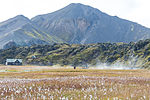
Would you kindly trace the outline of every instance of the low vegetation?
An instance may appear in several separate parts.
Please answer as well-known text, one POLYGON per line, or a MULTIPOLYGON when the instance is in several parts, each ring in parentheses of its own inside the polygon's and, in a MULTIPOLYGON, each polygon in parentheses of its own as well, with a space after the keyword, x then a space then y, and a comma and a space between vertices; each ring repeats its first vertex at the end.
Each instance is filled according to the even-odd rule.
POLYGON ((85 64, 90 65, 96 65, 99 63, 105 63, 108 65, 112 65, 117 63, 121 63, 125 66, 129 66, 129 67, 133 66, 145 68, 150 68, 149 66, 150 62, 150 40, 148 39, 146 40, 142 40, 136 43, 132 42, 128 44, 124 43, 102 43, 82 45, 72 44, 72 45, 64 43, 64 44, 43 45, 37 45, 29 47, 13 47, 8 49, 2 50, 0 50, 0 64, 4 64, 6 59, 9 58, 19 58, 24 60, 24 64, 33 65, 54 65, 59 64, 63 66, 68 65, 80 66, 85 64))
POLYGON ((17 99, 17 100, 21 99, 25 100, 29 99, 52 100, 59 100, 57 99, 64 100, 86 100, 107 99, 112 100, 110 99, 117 100, 125 100, 125 99, 129 100, 133 100, 142 99, 146 100, 150 99, 150 74, 149 70, 109 70, 87 69, 81 69, 77 68, 76 70, 70 68, 50 69, 47 66, 47 69, 44 68, 38 71, 22 72, 30 67, 23 68, 21 67, 15 69, 13 66, 13 71, 11 71, 11 66, 6 68, 9 72, 0 72, 0 98, 3 99, 17 99))

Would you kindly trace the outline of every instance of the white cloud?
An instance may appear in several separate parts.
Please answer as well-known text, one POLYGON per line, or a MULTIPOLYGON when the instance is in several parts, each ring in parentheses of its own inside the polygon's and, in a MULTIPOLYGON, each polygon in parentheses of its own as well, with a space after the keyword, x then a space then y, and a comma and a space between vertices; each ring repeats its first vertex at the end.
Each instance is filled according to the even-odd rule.
POLYGON ((149 14, 150 5, 149 7, 150 1, 148 0, 1 0, 0 3, 0 21, 2 21, 20 14, 22 14, 30 18, 31 18, 37 15, 42 14, 49 13, 57 10, 66 6, 71 3, 81 3, 92 6, 99 9, 100 10, 111 15, 116 15, 122 18, 127 19, 132 21, 137 22, 143 25, 150 27, 150 12, 149 14))

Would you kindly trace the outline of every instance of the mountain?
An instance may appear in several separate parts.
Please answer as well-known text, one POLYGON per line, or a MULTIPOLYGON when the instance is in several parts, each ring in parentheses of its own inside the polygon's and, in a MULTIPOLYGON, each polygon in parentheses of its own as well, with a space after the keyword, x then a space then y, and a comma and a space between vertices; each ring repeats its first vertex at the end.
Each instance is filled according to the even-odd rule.
POLYGON ((49 34, 52 35, 56 36, 60 38, 66 42, 69 43, 85 44, 89 43, 108 42, 124 42, 128 43, 128 42, 141 40, 145 39, 150 38, 150 29, 145 27, 138 24, 137 23, 122 19, 116 16, 111 16, 105 13, 104 13, 97 9, 89 6, 78 3, 73 3, 55 12, 47 14, 42 15, 38 15, 30 20, 43 30, 49 34))
POLYGON ((29 19, 23 15, 19 15, 13 18, 12 18, 0 23, 0 48, 7 48, 15 46, 31 46, 37 44, 42 44, 40 45, 47 44, 61 43, 78 44, 100 43, 102 42, 123 42, 127 43, 132 41, 136 41, 150 38, 150 29, 138 24, 137 23, 122 19, 116 16, 111 16, 105 13, 104 13, 97 9, 89 6, 78 3, 73 3, 59 10, 52 13, 41 15, 39 15, 31 19, 29 19))
POLYGON ((16 43, 16 44, 21 46, 24 45, 31 46, 29 45, 36 44, 48 44, 61 42, 61 39, 58 38, 54 36, 50 36, 52 35, 46 33, 42 31, 31 22, 31 20, 26 17, 22 15, 19 15, 13 18, 9 19, 6 21, 0 23, 0 48, 2 48, 6 45, 12 42, 16 43))
MULTIPOLYGON (((84 66, 87 64, 91 66, 98 66, 102 67, 106 66, 111 67, 133 67, 146 68, 150 69, 150 39, 146 39, 148 40, 141 40, 135 43, 134 42, 126 43, 106 43, 86 44, 83 45, 79 44, 69 44, 63 43, 63 44, 43 45, 38 45, 27 47, 13 47, 8 49, 2 50, 0 50, 0 64, 5 64, 5 60, 8 59, 15 59, 13 58, 19 59, 17 58, 23 59, 24 64, 33 65, 54 65, 59 64, 63 66, 65 65, 84 66)), ((10 43, 13 44, 15 43, 10 43)))

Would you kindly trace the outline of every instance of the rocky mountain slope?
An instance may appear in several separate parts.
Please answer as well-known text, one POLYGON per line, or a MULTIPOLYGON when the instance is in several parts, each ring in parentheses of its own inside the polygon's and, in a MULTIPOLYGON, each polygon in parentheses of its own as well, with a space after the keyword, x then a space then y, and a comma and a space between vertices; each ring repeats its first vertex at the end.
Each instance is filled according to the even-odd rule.
POLYGON ((52 35, 46 33, 43 31, 42 31, 31 22, 30 19, 29 19, 22 15, 19 15, 17 16, 1 23, 0 24, 0 48, 4 48, 3 47, 11 42, 14 42, 18 45, 24 46, 27 45, 29 46, 33 44, 46 44, 62 42, 61 39, 58 38, 54 36, 50 36, 52 35))
POLYGON ((101 63, 103 67, 105 65, 110 66, 112 65, 122 67, 120 66, 129 67, 130 67, 150 68, 150 39, 146 39, 148 40, 138 41, 137 43, 131 42, 127 44, 123 43, 106 43, 88 44, 84 45, 78 44, 74 44, 72 45, 64 43, 64 44, 43 45, 40 45, 28 47, 15 47, 8 49, 4 50, 0 50, 0 64, 4 64, 6 59, 11 58, 18 58, 23 59, 24 63, 24 64, 37 65, 52 65, 59 64, 63 66, 66 65, 71 65, 82 66, 86 64, 93 66, 101 65, 101 63))
POLYGON ((54 35, 60 38, 68 43, 72 43, 85 44, 89 43, 108 42, 124 42, 128 43, 128 42, 141 40, 145 39, 150 38, 150 29, 133 22, 126 20, 120 18, 116 16, 111 16, 105 13, 104 13, 97 9, 92 7, 77 3, 76 5, 75 3, 69 5, 64 8, 52 13, 37 16, 31 19, 34 23, 40 27, 41 29, 46 30, 46 32, 52 35, 54 35))
POLYGON ((97 9, 89 6, 77 3, 77 4, 73 3, 55 12, 47 14, 41 15, 39 15, 31 19, 31 20, 26 17, 22 15, 19 15, 6 21, 0 23, 0 48, 7 48, 10 46, 12 47, 13 45, 18 46, 29 46, 37 44, 48 44, 58 43, 79 44, 97 43, 110 42, 123 42, 127 43, 132 41, 136 41, 150 38, 150 29, 133 22, 119 18, 116 16, 111 16, 105 13, 104 13, 97 9))

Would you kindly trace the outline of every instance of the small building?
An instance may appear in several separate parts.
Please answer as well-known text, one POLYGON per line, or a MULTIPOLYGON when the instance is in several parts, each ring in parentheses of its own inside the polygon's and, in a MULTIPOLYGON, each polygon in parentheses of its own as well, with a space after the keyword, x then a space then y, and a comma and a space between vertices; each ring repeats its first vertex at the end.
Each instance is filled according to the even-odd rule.
POLYGON ((88 67, 89 69, 88 64, 84 64, 83 66, 82 64, 82 69, 88 69, 88 67))
POLYGON ((82 62, 81 66, 83 70, 84 69, 88 69, 89 68, 87 63, 86 62, 82 62))
POLYGON ((6 59, 6 61, 5 65, 22 65, 22 59, 6 59))

